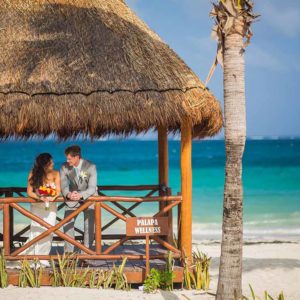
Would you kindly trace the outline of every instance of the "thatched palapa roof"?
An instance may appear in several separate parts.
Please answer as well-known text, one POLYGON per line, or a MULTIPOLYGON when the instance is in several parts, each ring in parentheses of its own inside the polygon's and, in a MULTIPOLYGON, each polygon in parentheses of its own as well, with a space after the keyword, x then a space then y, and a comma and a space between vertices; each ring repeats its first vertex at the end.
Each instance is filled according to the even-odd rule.
POLYGON ((136 16, 122 0, 2 0, 0 8, 0 139, 13 136, 26 138, 35 135, 45 136, 54 133, 62 138, 73 137, 79 134, 94 137, 99 137, 109 134, 126 134, 143 132, 159 126, 165 126, 171 131, 179 130, 182 120, 189 116, 194 126, 194 136, 201 137, 215 135, 222 127, 222 116, 219 103, 184 62, 142 21, 136 16))

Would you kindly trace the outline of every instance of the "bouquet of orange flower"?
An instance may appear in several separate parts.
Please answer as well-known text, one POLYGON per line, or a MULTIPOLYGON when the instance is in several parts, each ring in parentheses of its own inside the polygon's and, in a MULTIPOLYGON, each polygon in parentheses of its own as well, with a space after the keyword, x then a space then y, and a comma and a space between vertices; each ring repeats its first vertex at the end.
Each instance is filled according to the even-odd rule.
MULTIPOLYGON (((38 188, 38 192, 41 196, 50 197, 54 197, 56 194, 56 190, 54 185, 50 184, 46 184, 44 185, 43 185, 38 188)), ((45 203, 45 210, 49 210, 49 203, 47 200, 45 203)))

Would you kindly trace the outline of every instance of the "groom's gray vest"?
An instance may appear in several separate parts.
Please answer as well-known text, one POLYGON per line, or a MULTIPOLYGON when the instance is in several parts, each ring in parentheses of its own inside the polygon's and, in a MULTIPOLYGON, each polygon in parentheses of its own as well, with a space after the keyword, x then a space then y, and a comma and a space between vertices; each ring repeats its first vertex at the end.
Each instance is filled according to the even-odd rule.
MULTIPOLYGON (((97 188, 97 174, 95 165, 89 161, 83 160, 79 176, 78 177, 76 173, 75 168, 71 167, 66 163, 62 165, 60 173, 61 177, 61 187, 62 193, 65 198, 69 192, 77 191, 83 196, 83 200, 85 200, 91 196, 98 195, 97 188)), ((79 202, 73 201, 65 201, 66 205, 71 208, 79 207, 79 202)))

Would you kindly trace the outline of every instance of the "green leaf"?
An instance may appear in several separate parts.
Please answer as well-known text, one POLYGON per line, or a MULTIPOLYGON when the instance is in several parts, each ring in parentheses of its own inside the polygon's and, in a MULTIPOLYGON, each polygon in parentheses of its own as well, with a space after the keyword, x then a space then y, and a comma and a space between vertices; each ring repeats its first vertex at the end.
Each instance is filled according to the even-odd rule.
POLYGON ((253 300, 255 300, 256 297, 253 289, 251 285, 249 284, 250 289, 252 297, 253 300))

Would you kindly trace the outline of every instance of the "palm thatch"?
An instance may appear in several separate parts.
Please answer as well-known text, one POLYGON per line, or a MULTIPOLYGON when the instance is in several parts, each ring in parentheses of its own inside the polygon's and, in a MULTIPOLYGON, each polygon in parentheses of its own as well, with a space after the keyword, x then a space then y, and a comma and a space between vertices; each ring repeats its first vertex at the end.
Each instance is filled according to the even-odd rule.
POLYGON ((109 134, 127 135, 131 133, 145 132, 164 125, 171 131, 179 131, 181 122, 187 117, 192 120, 194 137, 212 136, 217 133, 222 125, 222 116, 219 103, 190 69, 169 47, 134 14, 122 0, 1 0, 0 12, 0 138, 4 139, 12 136, 24 138, 36 135, 45 136, 55 133, 61 138, 74 137, 78 135, 100 137, 109 134))

